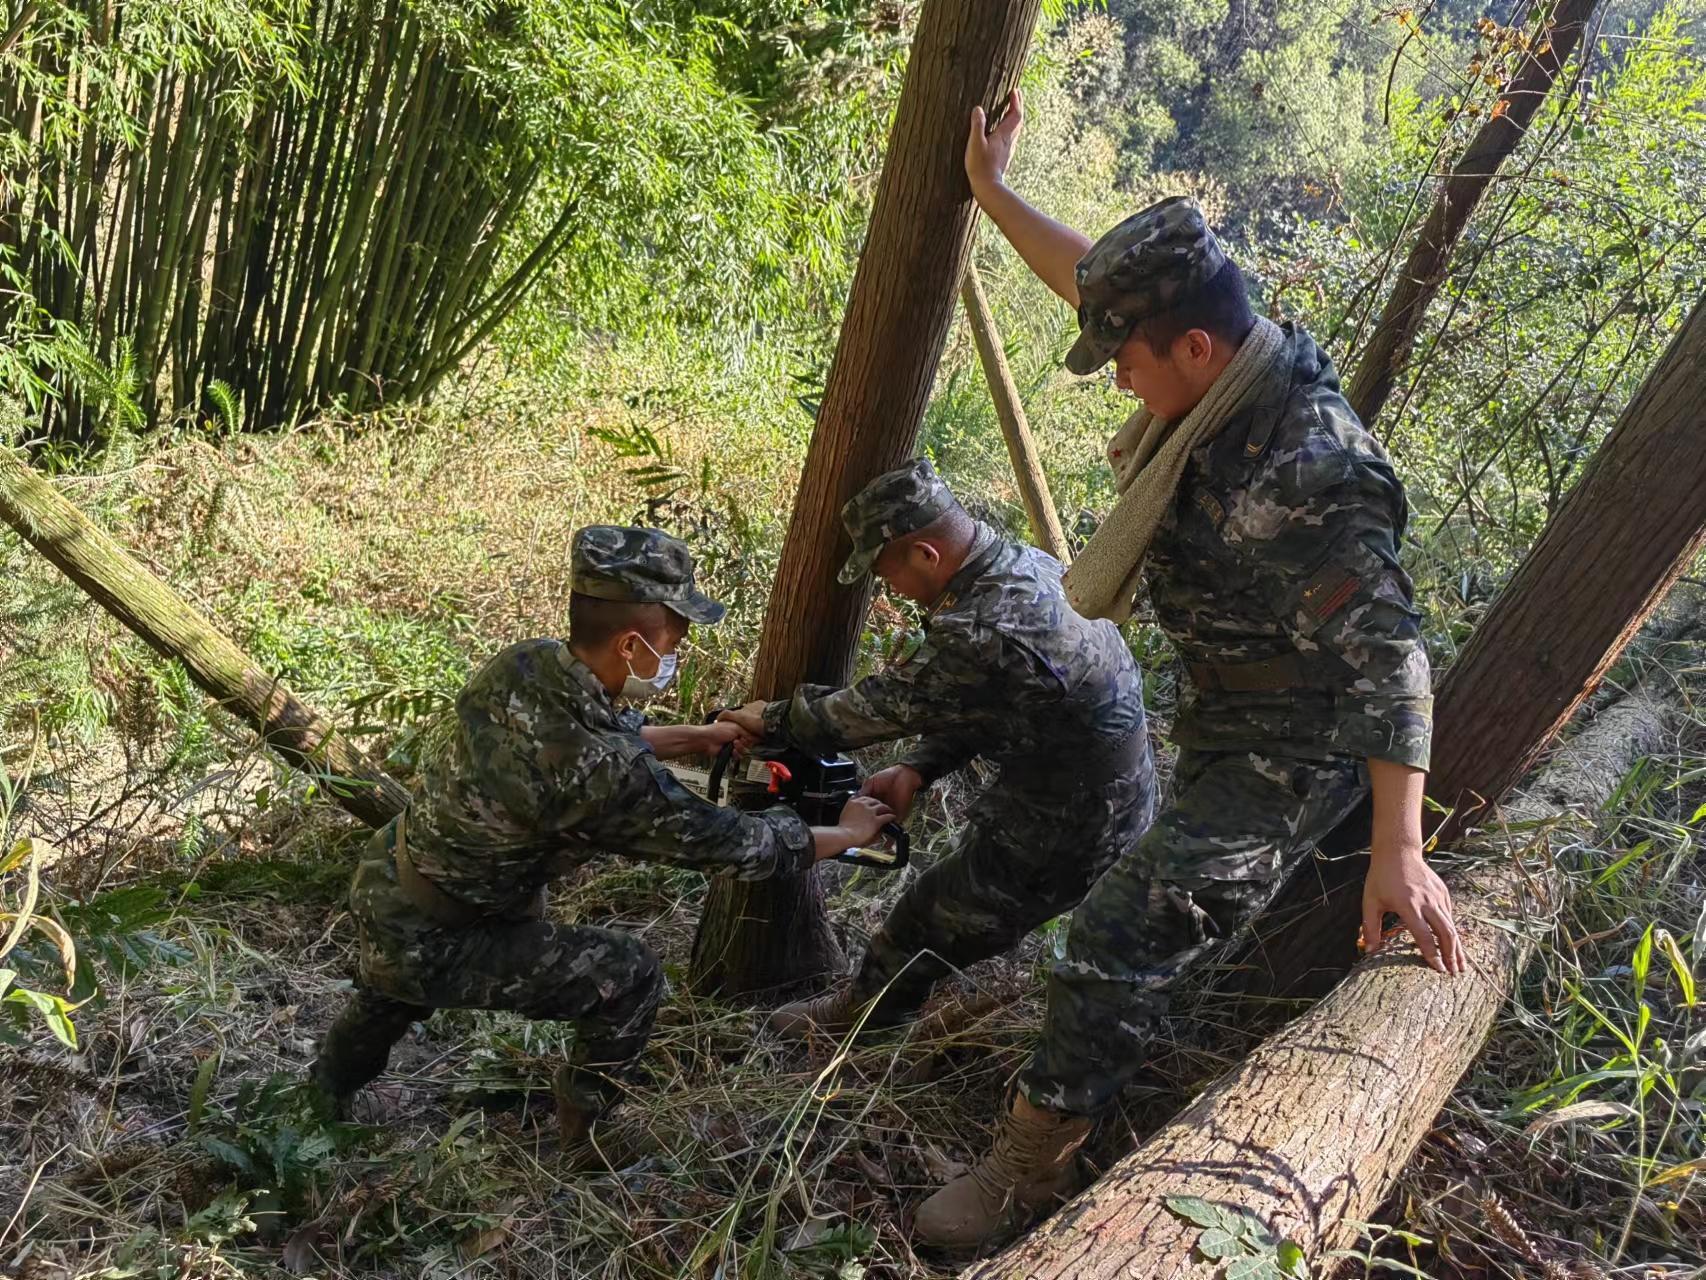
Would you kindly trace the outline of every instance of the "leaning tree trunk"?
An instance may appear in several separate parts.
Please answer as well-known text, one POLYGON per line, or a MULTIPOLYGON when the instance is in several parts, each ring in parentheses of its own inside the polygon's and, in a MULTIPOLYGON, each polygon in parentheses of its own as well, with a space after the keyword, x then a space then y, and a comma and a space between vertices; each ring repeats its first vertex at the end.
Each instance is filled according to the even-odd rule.
MULTIPOLYGON (((1429 796, 1452 814, 1437 833, 1444 843, 1474 823, 1526 772, 1580 706, 1706 541, 1706 447, 1699 407, 1706 399, 1706 304, 1705 297, 1696 306, 1438 688, 1429 796)), ((1322 862, 1289 887, 1259 925, 1248 981, 1263 993, 1318 994, 1352 964, 1365 856, 1322 862)), ((1339 848, 1366 849, 1366 831, 1350 828, 1339 848)))
POLYGON ((1013 468, 1015 478, 1037 545, 1063 564, 1070 561, 1070 552, 1028 422, 975 263, 968 262, 961 295, 1013 468))
MULTIPOLYGON (((1393 948, 1359 966, 1335 992, 1265 1044, 1028 1239, 971 1273, 968 1280, 1098 1280, 1139 1276, 1165 1280, 1212 1280, 1227 1265, 1199 1253, 1203 1229, 1170 1210, 1167 1199, 1192 1196, 1251 1219, 1312 1255, 1350 1243, 1357 1223, 1368 1221, 1428 1130, 1466 1065, 1479 1050, 1526 954, 1531 939, 1510 929, 1510 921, 1551 905, 1545 858, 1526 868, 1515 845, 1479 875, 1457 880, 1458 918, 1471 969, 1458 979, 1445 980, 1420 963, 1413 947, 1393 948)), ((1577 805, 1592 809, 1609 797, 1634 760, 1660 747, 1675 708, 1637 695, 1603 713, 1511 809, 1515 820, 1541 819, 1577 805)))
POLYGON ((1455 248, 1477 205, 1502 165, 1526 134, 1532 120, 1580 39, 1599 0, 1558 0, 1549 20, 1504 88, 1489 117, 1447 177, 1396 282, 1373 335, 1360 354, 1346 397, 1365 425, 1373 425, 1411 353, 1429 305, 1443 283, 1455 248))
POLYGON ((9 451, 0 449, 0 517, 106 610, 165 657, 181 662, 197 685, 256 729, 265 743, 290 763, 314 776, 328 796, 368 825, 381 826, 406 805, 409 793, 336 732, 328 721, 301 701, 277 679, 259 668, 229 639, 9 451))
MULTIPOLYGON (((910 454, 925 409, 968 257, 975 210, 962 168, 964 134, 972 106, 995 107, 1018 81, 1039 0, 928 0, 920 18, 866 240, 810 445, 763 629, 754 679, 755 697, 783 697, 802 681, 836 684, 848 679, 870 593, 869 583, 843 589, 835 578, 850 548, 838 517, 841 506, 863 485, 910 454)), ((775 987, 840 968, 841 956, 826 918, 818 881, 810 873, 755 882, 717 880, 711 888, 693 953, 693 981, 698 990, 727 994, 775 987)))

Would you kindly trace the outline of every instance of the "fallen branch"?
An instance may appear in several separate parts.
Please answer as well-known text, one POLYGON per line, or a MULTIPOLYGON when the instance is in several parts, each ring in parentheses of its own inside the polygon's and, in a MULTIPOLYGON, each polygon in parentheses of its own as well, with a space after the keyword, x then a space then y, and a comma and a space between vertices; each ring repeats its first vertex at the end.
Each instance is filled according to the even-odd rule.
POLYGON ((407 804, 408 792, 335 731, 330 722, 294 695, 280 680, 260 669, 235 644, 86 517, 14 454, 0 449, 0 517, 123 625, 164 656, 181 662, 199 687, 258 730, 264 743, 292 765, 311 773, 334 801, 369 825, 380 827, 407 804))

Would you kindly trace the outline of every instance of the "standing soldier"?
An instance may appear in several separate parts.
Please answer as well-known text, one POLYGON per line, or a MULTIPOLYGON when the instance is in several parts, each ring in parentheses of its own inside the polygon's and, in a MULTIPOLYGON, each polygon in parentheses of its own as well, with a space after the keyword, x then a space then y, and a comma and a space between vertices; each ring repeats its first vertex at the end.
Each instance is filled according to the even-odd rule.
POLYGON ((967 514, 924 459, 874 479, 841 512, 854 549, 839 578, 849 585, 873 570, 898 594, 928 606, 924 642, 909 658, 843 689, 804 685, 789 700, 751 703, 724 716, 754 735, 821 754, 922 734, 902 762, 871 776, 864 790, 904 817, 919 790, 980 756, 998 766, 998 778, 978 798, 955 850, 934 864, 905 892, 873 939, 851 984, 777 1010, 771 1025, 785 1036, 847 1032, 864 1012, 866 1028, 889 1026, 913 1016, 945 973, 1008 950, 1033 929, 1080 902, 1100 874, 1134 844, 1151 818, 1154 800, 1153 760, 1145 726, 1141 674, 1115 626, 1076 615, 1061 593, 1061 565, 1041 551, 1009 541, 967 514))
POLYGON ((579 530, 573 542, 569 640, 534 639, 511 646, 485 664, 456 698, 454 736, 424 776, 407 810, 374 835, 349 895, 360 943, 357 991, 328 1031, 310 1076, 330 1106, 342 1112, 355 1091, 381 1073, 398 1038, 437 1008, 504 1009, 575 1024, 575 1046, 553 1082, 565 1150, 586 1152, 592 1124, 622 1092, 617 1079, 645 1046, 664 985, 657 958, 638 938, 615 930, 545 921, 544 888, 550 880, 602 852, 757 878, 804 866, 869 841, 893 815, 868 796, 850 800, 837 827, 811 828, 785 807, 752 814, 717 807, 689 793, 657 758, 710 753, 743 736, 733 724, 646 728, 639 712, 616 704, 649 701, 668 688, 676 668, 676 650, 692 622, 717 623, 724 608, 695 589, 691 556, 684 544, 656 530, 595 526, 579 530))
POLYGON ((1170 800, 1140 844, 1099 880, 1073 918, 1065 957, 1051 973, 1043 1035, 984 1159, 921 1205, 914 1227, 922 1242, 949 1247, 978 1247, 1049 1203, 1093 1121, 1140 1067, 1178 976, 1202 965, 1270 900, 1292 867, 1373 788, 1372 858, 1364 895, 1364 937, 1376 949, 1384 913, 1396 912, 1433 968, 1458 974, 1464 965, 1446 888, 1424 861, 1420 818, 1431 731, 1429 669, 1397 545, 1407 516, 1403 489, 1388 459, 1341 396, 1335 369, 1304 330, 1253 317, 1242 278, 1188 198, 1172 198, 1131 216, 1094 243, 1031 207, 1003 183, 1022 117, 1017 93, 999 127, 986 133, 982 109, 974 110, 964 159, 973 195, 1036 275, 1078 311, 1080 334, 1065 363, 1081 375, 1115 361, 1116 383, 1144 403, 1108 447, 1121 498, 1066 578, 1067 596, 1084 615, 1124 620, 1141 585, 1191 677, 1172 734, 1180 750, 1170 800))

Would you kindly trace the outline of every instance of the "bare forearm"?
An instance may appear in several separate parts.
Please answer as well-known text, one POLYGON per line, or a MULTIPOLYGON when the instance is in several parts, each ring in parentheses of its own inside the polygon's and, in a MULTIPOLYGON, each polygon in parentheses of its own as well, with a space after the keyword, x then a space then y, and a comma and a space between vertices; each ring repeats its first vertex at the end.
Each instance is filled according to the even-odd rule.
POLYGON ((1408 856, 1420 857, 1422 853, 1422 813, 1426 774, 1423 770, 1384 759, 1370 758, 1367 762, 1371 781, 1373 816, 1371 851, 1374 858, 1381 859, 1408 856))
POLYGON ((641 736, 659 759, 669 759, 704 753, 706 746, 703 726, 661 725, 657 726, 647 725, 641 729, 641 736))
POLYGON ((1043 214, 1001 182, 974 185, 974 195, 981 207, 1036 276, 1074 309, 1079 302, 1076 280, 1076 265, 1092 243, 1084 234, 1043 214))

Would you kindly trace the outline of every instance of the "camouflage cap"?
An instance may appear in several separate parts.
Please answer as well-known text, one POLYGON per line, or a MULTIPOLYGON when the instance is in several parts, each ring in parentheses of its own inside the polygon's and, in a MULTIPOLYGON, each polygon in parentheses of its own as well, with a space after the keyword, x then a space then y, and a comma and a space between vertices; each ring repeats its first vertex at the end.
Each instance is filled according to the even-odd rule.
POLYGON ((1209 281, 1228 261, 1194 200, 1187 196, 1169 197, 1122 221, 1098 240, 1076 264, 1081 333, 1065 359, 1066 368, 1079 375, 1094 373, 1111 359, 1141 320, 1169 309, 1179 297, 1209 281))
POLYGON ((695 589, 693 558, 684 543, 660 530, 596 524, 579 529, 573 537, 571 556, 571 587, 576 592, 603 600, 663 604, 690 622, 713 624, 723 619, 725 607, 695 589))
POLYGON ((867 573, 888 542, 926 526, 957 504, 956 500, 927 459, 916 459, 899 468, 880 475, 844 505, 840 515, 854 548, 839 574, 839 582, 850 585, 867 573))

